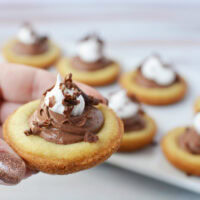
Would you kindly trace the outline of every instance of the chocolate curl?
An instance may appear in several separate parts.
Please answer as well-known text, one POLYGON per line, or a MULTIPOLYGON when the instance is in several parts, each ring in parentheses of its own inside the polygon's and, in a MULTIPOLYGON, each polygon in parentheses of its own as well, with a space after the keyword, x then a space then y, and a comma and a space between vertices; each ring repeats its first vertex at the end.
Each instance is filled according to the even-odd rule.
POLYGON ((104 43, 102 39, 95 33, 91 33, 93 34, 89 34, 82 38, 80 41, 81 42, 87 41, 93 38, 102 46, 104 45, 104 43))
POLYGON ((55 96, 53 96, 49 98, 49 107, 52 108, 56 103, 55 96))
POLYGON ((43 94, 45 96, 47 93, 48 92, 52 90, 54 88, 55 84, 53 86, 46 90, 43 94))
POLYGON ((34 135, 33 134, 33 133, 31 129, 27 130, 24 131, 24 132, 26 136, 34 135))

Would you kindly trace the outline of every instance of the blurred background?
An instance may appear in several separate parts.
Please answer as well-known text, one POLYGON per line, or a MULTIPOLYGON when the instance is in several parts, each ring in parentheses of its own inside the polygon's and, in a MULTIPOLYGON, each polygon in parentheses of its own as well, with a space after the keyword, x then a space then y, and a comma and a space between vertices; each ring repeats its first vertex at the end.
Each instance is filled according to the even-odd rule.
MULTIPOLYGON (((200 59, 200 1, 196 0, 123 0, 37 0, 22 1, 17 0, 0 0, 0 47, 11 37, 15 35, 18 28, 22 22, 27 21, 32 22, 37 30, 48 35, 63 48, 63 54, 69 56, 73 54, 74 43, 85 34, 92 31, 99 33, 105 39, 107 46, 107 54, 119 61, 129 70, 146 56, 154 52, 160 53, 163 57, 181 67, 183 65, 188 67, 193 66, 199 67, 200 59)), ((26 180, 16 186, 10 187, 0 186, 0 199, 5 200, 17 199, 26 200, 46 199, 51 200, 57 199, 61 200, 68 199, 93 199, 97 200, 104 199, 146 199, 150 200, 161 199, 199 199, 199 195, 146 177, 141 175, 112 166, 108 164, 103 164, 98 167, 71 175, 65 176, 49 176, 41 173, 26 180)))

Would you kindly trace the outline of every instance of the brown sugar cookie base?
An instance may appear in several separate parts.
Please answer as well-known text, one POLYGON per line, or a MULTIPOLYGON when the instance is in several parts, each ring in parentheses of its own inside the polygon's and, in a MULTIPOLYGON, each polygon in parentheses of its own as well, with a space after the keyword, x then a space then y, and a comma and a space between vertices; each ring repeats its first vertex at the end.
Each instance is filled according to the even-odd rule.
POLYGON ((177 168, 189 174, 194 175, 200 176, 200 155, 195 154, 195 155, 188 152, 180 148, 177 141, 179 136, 184 133, 185 127, 181 127, 172 130, 163 137, 162 142, 161 144, 164 155, 165 155, 169 162, 177 168))
POLYGON ((59 58, 60 54, 60 50, 56 45, 51 42, 49 42, 49 49, 44 53, 37 55, 20 55, 14 52, 13 50, 13 46, 16 44, 17 40, 13 39, 13 40, 8 41, 5 45, 2 52, 3 52, 3 56, 7 59, 8 62, 20 64, 28 65, 39 68, 46 68, 55 63, 58 58, 59 58))
POLYGON ((125 89, 130 97, 135 96, 136 96, 138 100, 144 103, 152 105, 166 105, 174 103, 179 101, 184 97, 187 90, 187 86, 183 78, 180 78, 180 81, 166 88, 146 88, 141 86, 137 84, 135 80, 135 76, 137 75, 137 71, 132 71, 134 72, 130 72, 123 74, 120 78, 120 82, 121 86, 125 89))
POLYGON ((76 69, 71 66, 70 60, 66 58, 62 58, 57 64, 57 69, 58 71, 63 77, 67 75, 66 74, 72 73, 73 75, 73 79, 80 82, 93 86, 102 86, 110 84, 114 82, 118 77, 120 72, 120 68, 118 64, 117 63, 113 63, 106 67, 105 68, 93 71, 81 71, 76 69))
POLYGON ((112 155, 119 148, 123 134, 123 125, 120 119, 116 116, 114 112, 106 106, 102 104, 98 105, 98 107, 102 112, 104 116, 105 120, 104 124, 102 128, 97 135, 98 135, 99 139, 96 143, 81 142, 67 145, 56 144, 49 142, 38 136, 30 135, 32 136, 26 136, 23 132, 29 128, 28 121, 29 118, 39 105, 39 100, 28 103, 22 106, 14 113, 8 118, 3 127, 4 138, 7 142, 27 163, 30 168, 33 169, 52 174, 67 174, 75 172, 92 167, 102 162, 112 155))
POLYGON ((153 119, 146 115, 145 114, 144 118, 146 122, 146 127, 143 129, 138 131, 126 132, 124 133, 121 145, 118 151, 122 152, 126 152, 133 151, 140 149, 146 146, 151 143, 156 133, 156 129, 157 131, 156 125, 153 119))

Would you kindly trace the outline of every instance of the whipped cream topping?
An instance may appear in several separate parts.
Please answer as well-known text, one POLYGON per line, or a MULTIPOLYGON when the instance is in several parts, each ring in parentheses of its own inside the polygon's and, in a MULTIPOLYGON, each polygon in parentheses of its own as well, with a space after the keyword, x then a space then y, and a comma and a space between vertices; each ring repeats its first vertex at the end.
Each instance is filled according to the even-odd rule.
MULTIPOLYGON (((62 84, 62 79, 60 75, 58 73, 56 83, 54 87, 48 92, 47 92, 45 97, 44 102, 46 106, 49 106, 49 109, 56 113, 64 115, 65 108, 63 104, 64 96, 62 91, 60 87, 61 82, 62 84), (54 98, 55 102, 53 106, 51 108, 50 103, 50 99, 53 98, 54 98)), ((76 116, 81 115, 83 112, 85 108, 85 101, 82 95, 79 95, 76 100, 80 101, 79 102, 78 104, 74 106, 71 112, 71 115, 76 116)), ((67 89, 64 90, 65 94, 71 95, 71 97, 74 93, 73 87, 72 89, 65 88, 67 89)))
POLYGON ((162 62, 155 56, 151 56, 145 61, 141 67, 141 72, 144 77, 150 80, 156 81, 155 82, 159 85, 164 86, 169 85, 174 82, 176 78, 176 74, 173 70, 168 67, 164 66, 162 62))
POLYGON ((101 43, 99 39, 96 35, 92 35, 90 36, 89 36, 85 39, 80 41, 77 46, 77 54, 81 59, 82 60, 89 63, 95 62, 102 58, 103 57, 103 53, 102 42, 101 43))
POLYGON ((116 113, 120 118, 125 119, 130 117, 136 114, 139 110, 139 104, 135 103, 128 98, 125 91, 124 90, 120 90, 112 95, 109 99, 109 105, 116 113))
POLYGON ((200 135, 200 112, 196 114, 195 115, 195 116, 193 120, 193 125, 198 135, 200 135))
POLYGON ((25 44, 34 44, 37 40, 37 34, 33 31, 32 27, 28 24, 24 24, 19 30, 19 31, 17 35, 17 39, 21 42, 25 44))

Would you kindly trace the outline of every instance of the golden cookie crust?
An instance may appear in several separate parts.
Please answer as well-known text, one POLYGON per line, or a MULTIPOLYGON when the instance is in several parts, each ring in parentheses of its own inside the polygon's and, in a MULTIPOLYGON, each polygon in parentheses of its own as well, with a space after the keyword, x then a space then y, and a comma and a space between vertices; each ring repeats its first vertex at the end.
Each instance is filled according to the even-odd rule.
POLYGON ((194 109, 195 113, 200 112, 200 97, 199 96, 195 102, 194 107, 194 109))
POLYGON ((49 42, 49 50, 42 54, 36 55, 21 55, 17 54, 12 50, 17 41, 16 39, 11 39, 13 40, 8 41, 3 48, 2 53, 3 51, 3 55, 7 60, 8 62, 21 64, 28 65, 38 68, 46 68, 50 66, 56 62, 60 55, 60 50, 56 45, 51 42, 49 42))
POLYGON ((105 122, 102 128, 98 134, 99 139, 96 143, 92 143, 82 142, 72 144, 64 145, 56 144, 49 142, 38 136, 30 135, 32 136, 26 136, 23 132, 29 128, 28 121, 29 118, 39 105, 40 100, 36 100, 22 106, 13 113, 6 121, 3 127, 4 133, 4 138, 7 142, 27 163, 31 169, 33 169, 52 174, 67 174, 75 172, 92 167, 102 162, 112 155, 119 148, 123 134, 123 125, 121 121, 112 110, 105 105, 101 104, 97 106, 102 112, 105 118, 105 122))
POLYGON ((177 168, 189 174, 200 176, 200 155, 198 155, 192 154, 180 148, 177 141, 179 136, 184 133, 186 127, 178 127, 180 128, 176 128, 167 133, 168 134, 163 137, 161 144, 162 149, 164 154, 171 164, 175 166, 177 168))
POLYGON ((187 90, 187 86, 185 80, 181 77, 179 82, 173 84, 173 85, 166 88, 146 88, 141 86, 137 84, 134 78, 137 74, 137 73, 136 69, 135 71, 125 73, 121 76, 119 81, 121 85, 127 92, 130 97, 135 95, 138 99, 138 100, 144 103, 152 105, 166 105, 174 103, 179 101, 184 97, 187 90))
POLYGON ((124 132, 124 133, 121 145, 118 151, 123 152, 128 152, 137 150, 142 148, 146 146, 151 143, 156 133, 157 128, 155 122, 152 118, 147 115, 145 115, 144 118, 146 122, 146 126, 144 129, 137 131, 128 132, 124 132))
POLYGON ((57 64, 57 69, 62 76, 65 77, 66 75, 67 74, 72 73, 73 75, 73 79, 80 82, 93 86, 102 86, 110 84, 114 82, 118 77, 120 73, 120 67, 117 63, 113 63, 109 66, 105 67, 105 68, 93 71, 81 71, 76 69, 71 66, 70 61, 69 59, 65 58, 61 58, 59 62, 57 64))

